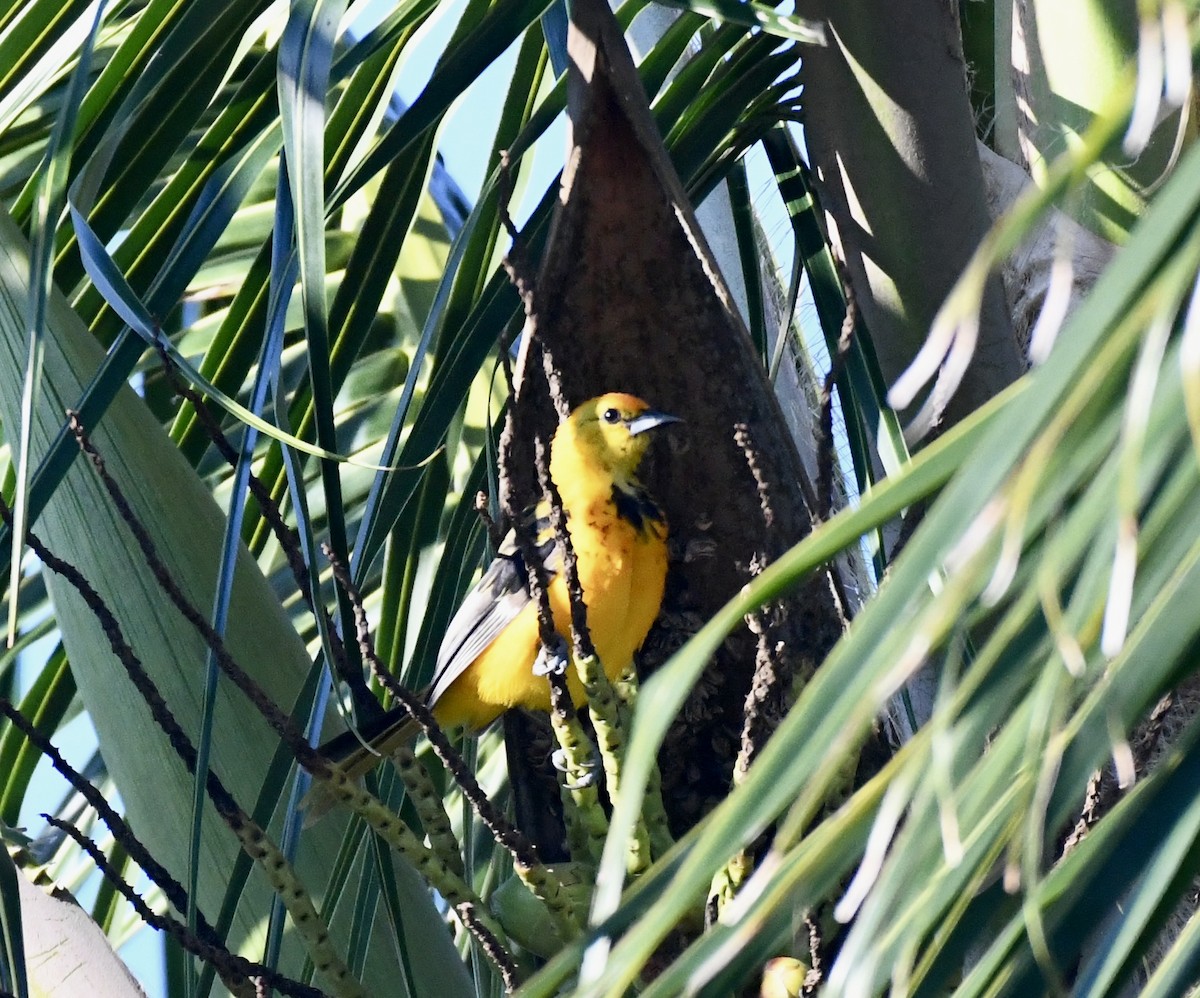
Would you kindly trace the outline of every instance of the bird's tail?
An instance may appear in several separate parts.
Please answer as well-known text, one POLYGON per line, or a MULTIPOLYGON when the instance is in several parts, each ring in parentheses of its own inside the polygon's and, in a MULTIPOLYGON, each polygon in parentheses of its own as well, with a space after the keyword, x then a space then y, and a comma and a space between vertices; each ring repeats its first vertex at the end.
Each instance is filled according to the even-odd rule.
MULTIPOLYGON (((352 780, 360 779, 385 757, 407 742, 412 741, 420 732, 420 727, 405 708, 399 707, 388 711, 354 731, 347 731, 322 744, 317 750, 331 761, 339 764, 352 780)), ((315 782, 300 804, 306 812, 305 825, 311 825, 334 806, 336 799, 323 783, 315 782)))

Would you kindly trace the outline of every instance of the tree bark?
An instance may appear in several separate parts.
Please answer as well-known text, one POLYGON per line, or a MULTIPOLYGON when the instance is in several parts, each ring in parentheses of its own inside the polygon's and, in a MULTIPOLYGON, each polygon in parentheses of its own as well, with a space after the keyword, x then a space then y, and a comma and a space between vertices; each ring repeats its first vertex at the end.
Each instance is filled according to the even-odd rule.
MULTIPOLYGON (((946 0, 897 0, 886 5, 857 0, 801 0, 796 13, 827 24, 827 45, 810 49, 804 61, 806 139, 824 207, 886 379, 893 383, 919 350, 934 317, 990 223, 978 157, 956 14, 946 0)), ((1016 344, 1000 278, 989 281, 982 305, 979 339, 971 366, 944 414, 944 424, 958 421, 1019 376, 1025 368, 1016 344)))
MULTIPOLYGON (((573 6, 571 116, 572 134, 560 205, 531 298, 515 406, 524 412, 522 430, 540 425, 547 436, 554 417, 541 375, 544 362, 565 409, 606 391, 626 390, 687 421, 647 469, 646 482, 668 516, 673 557, 663 612, 638 664, 653 669, 769 562, 812 530, 806 476, 769 383, 667 157, 620 30, 603 0, 580 1, 573 6)), ((747 702, 757 668, 755 637, 747 632, 733 636, 705 673, 664 746, 662 765, 667 806, 676 833, 688 827, 726 794, 742 736, 747 702)), ((762 712, 780 716, 793 679, 810 674, 841 634, 842 619, 828 575, 814 579, 769 616, 775 683, 762 712)), ((525 501, 535 497, 529 470, 533 465, 529 432, 514 433, 510 422, 500 449, 510 488, 525 501)))

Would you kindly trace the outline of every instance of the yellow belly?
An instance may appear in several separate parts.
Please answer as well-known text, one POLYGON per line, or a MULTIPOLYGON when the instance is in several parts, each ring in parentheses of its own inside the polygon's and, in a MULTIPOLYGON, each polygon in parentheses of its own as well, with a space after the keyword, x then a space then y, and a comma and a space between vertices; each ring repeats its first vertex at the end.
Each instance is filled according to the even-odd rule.
MULTIPOLYGON (((657 523, 640 532, 612 512, 610 503, 607 510, 600 510, 582 522, 571 521, 571 534, 579 565, 590 634, 607 676, 615 680, 631 662, 657 616, 663 596, 667 564, 664 527, 657 523)), ((536 604, 530 602, 437 701, 432 710, 443 727, 462 725, 478 730, 488 725, 505 710, 516 707, 549 711, 549 680, 533 674, 533 665, 540 647, 536 604)), ((565 579, 560 574, 550 582, 550 597, 556 630, 571 648, 570 609, 565 579)), ((574 705, 581 706, 586 697, 573 665, 567 674, 574 705)))

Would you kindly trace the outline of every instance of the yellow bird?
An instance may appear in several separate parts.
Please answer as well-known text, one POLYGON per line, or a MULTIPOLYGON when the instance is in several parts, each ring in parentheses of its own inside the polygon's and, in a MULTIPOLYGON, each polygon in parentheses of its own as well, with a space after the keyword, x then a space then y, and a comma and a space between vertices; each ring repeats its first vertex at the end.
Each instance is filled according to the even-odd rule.
MULTIPOLYGON (((677 421, 630 394, 610 393, 582 403, 556 431, 551 445, 550 474, 560 493, 577 562, 591 637, 607 675, 614 680, 626 669, 659 613, 667 570, 667 525, 660 511, 636 475, 649 443, 649 431, 677 421)), ((541 647, 536 606, 527 589, 526 568, 511 531, 486 572, 465 598, 449 626, 440 649, 427 703, 441 727, 482 730, 510 707, 550 710, 549 680, 533 668, 541 647)), ((556 631, 570 644, 570 603, 547 506, 543 502, 535 512, 538 550, 550 578, 549 593, 556 631)), ((418 730, 403 708, 397 708, 360 733, 381 756, 414 736, 418 730)), ((321 751, 342 764, 350 776, 363 775, 378 759, 350 731, 328 742, 321 751)), ((567 672, 569 688, 576 707, 586 698, 572 663, 567 672)))

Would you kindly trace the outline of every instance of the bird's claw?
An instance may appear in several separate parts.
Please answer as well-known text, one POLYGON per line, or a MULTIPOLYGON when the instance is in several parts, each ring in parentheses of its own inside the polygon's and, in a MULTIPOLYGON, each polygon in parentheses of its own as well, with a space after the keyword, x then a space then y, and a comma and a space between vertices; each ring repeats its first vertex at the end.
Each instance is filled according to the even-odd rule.
MULTIPOLYGON (((594 760, 589 760, 581 764, 585 772, 575 781, 566 780, 564 786, 569 790, 577 790, 592 786, 597 780, 598 767, 594 760)), ((567 774, 569 770, 565 751, 560 748, 551 753, 551 762, 555 769, 563 774, 567 774)))
POLYGON ((562 675, 566 671, 568 660, 566 643, 561 636, 556 636, 555 643, 551 647, 544 646, 540 649, 533 665, 532 671, 535 676, 562 675))

